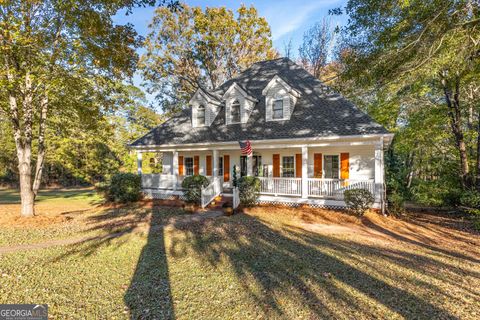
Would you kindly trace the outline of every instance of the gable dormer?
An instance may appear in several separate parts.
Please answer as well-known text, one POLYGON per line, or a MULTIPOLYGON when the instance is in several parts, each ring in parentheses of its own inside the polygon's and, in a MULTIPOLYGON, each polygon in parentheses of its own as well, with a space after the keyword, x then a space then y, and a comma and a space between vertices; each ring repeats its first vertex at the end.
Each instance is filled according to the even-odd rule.
POLYGON ((300 96, 299 92, 292 87, 290 85, 277 75, 275 75, 261 93, 265 96, 266 116, 266 121, 289 120, 294 109, 297 100, 300 96))
POLYGON ((220 109, 221 103, 216 97, 212 94, 201 88, 200 87, 192 97, 189 103, 191 107, 192 127, 198 127, 209 126, 212 124, 220 109))
POLYGON ((254 107, 258 100, 246 92, 241 86, 234 82, 228 89, 223 96, 222 99, 225 103, 225 114, 226 124, 242 123, 246 123, 254 107))

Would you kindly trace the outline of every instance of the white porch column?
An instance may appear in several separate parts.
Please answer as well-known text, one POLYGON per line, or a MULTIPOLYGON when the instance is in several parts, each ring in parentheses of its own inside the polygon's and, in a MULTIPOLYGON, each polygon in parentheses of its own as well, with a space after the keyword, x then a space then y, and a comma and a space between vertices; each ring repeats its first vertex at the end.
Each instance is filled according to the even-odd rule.
POLYGON ((137 172, 140 176, 142 173, 142 153, 141 151, 137 151, 137 172))
POLYGON ((213 152, 213 178, 218 177, 219 158, 218 151, 218 150, 214 149, 213 152))
POLYGON ((253 153, 248 156, 247 157, 247 176, 253 176, 253 153))
POLYGON ((302 148, 302 198, 308 198, 308 147, 304 146, 302 148))
POLYGON ((174 181, 174 188, 172 189, 176 190, 177 189, 178 177, 178 153, 175 149, 172 153, 173 153, 172 160, 172 175, 174 175, 175 176, 174 181))
POLYGON ((384 160, 383 162, 384 154, 384 142, 382 137, 380 140, 375 146, 375 180, 374 178, 375 186, 375 202, 379 203, 383 214, 385 209, 384 206, 384 160))

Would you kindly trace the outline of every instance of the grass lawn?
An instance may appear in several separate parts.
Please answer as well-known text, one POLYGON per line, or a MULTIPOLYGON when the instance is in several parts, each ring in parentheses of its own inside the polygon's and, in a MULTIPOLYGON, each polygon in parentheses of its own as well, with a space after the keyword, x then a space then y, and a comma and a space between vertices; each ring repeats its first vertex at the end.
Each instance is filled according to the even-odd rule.
POLYGON ((51 318, 93 319, 98 318, 128 319, 320 319, 324 318, 365 319, 377 318, 454 319, 478 319, 480 315, 480 237, 470 227, 469 222, 446 216, 418 215, 406 220, 398 220, 370 214, 361 219, 333 211, 305 208, 259 207, 234 216, 195 220, 178 208, 163 207, 156 203, 146 202, 119 208, 97 206, 86 189, 70 198, 77 198, 77 212, 70 205, 63 212, 57 205, 62 191, 38 203, 46 206, 39 217, 28 219, 14 218, 7 204, 0 205, 6 217, 1 220, 0 247, 0 303, 48 303, 51 318), (53 240, 81 239, 74 244, 35 246, 53 240), (5 248, 15 248, 20 244, 31 244, 6 253, 5 248), (19 241, 15 241, 15 234, 21 234, 19 241), (55 210, 48 210, 49 202, 55 210))

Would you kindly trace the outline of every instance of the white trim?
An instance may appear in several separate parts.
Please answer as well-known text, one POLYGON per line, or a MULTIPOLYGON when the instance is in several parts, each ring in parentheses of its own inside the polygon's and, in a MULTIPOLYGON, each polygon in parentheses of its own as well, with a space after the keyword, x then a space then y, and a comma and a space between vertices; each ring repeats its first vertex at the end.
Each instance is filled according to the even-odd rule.
POLYGON ((281 165, 280 176, 283 178, 296 178, 296 155, 295 153, 292 155, 282 155, 281 158, 281 165), (283 159, 286 157, 293 157, 293 176, 291 177, 284 177, 283 174, 283 159))
MULTIPOLYGON (((266 143, 270 145, 273 143, 280 143, 299 142, 298 146, 289 144, 286 148, 307 146, 311 147, 318 146, 331 146, 328 144, 323 144, 313 145, 308 142, 311 141, 315 142, 320 141, 331 141, 347 139, 361 139, 386 138, 388 139, 387 143, 388 145, 395 134, 368 134, 364 135, 355 135, 341 136, 335 135, 324 137, 298 138, 278 139, 254 140, 250 140, 252 146, 255 144, 266 143)), ((191 147, 212 146, 220 151, 222 148, 217 146, 227 145, 236 146, 238 147, 238 141, 227 141, 225 142, 212 142, 198 143, 176 144, 151 145, 139 146, 130 146, 130 148, 142 150, 144 152, 149 152, 149 150, 157 150, 147 148, 171 148, 164 151, 172 151, 174 147, 186 147, 193 146, 191 147)), ((363 142, 359 141, 352 141, 349 145, 363 145, 363 142)), ((378 141, 368 141, 368 144, 379 144, 378 141)), ((278 148, 278 146, 272 146, 272 148, 278 148)), ((194 149, 198 151, 203 149, 194 149)), ((211 150, 211 148, 203 150, 211 150)), ((258 148, 260 146, 254 146, 258 148)))
POLYGON ((287 92, 298 98, 299 96, 300 98, 300 93, 295 89, 291 86, 279 76, 277 75, 275 75, 269 82, 266 87, 262 90, 262 95, 265 96, 266 96, 268 92, 276 82, 279 82, 286 90, 287 88, 287 92))
POLYGON ((217 105, 221 105, 221 102, 217 100, 214 99, 206 93, 205 94, 205 90, 201 88, 198 88, 197 90, 189 101, 190 106, 195 100, 199 100, 195 97, 197 97, 197 95, 202 95, 203 98, 209 103, 215 104, 217 105))
POLYGON ((237 89, 240 94, 245 98, 253 102, 257 103, 258 101, 259 100, 250 95, 241 87, 235 82, 227 89, 227 90, 222 97, 222 101, 224 101, 226 100, 226 96, 228 96, 232 90, 237 89))
POLYGON ((325 172, 326 164, 325 166, 326 161, 325 160, 325 156, 338 156, 338 178, 332 178, 335 179, 340 179, 341 175, 341 153, 330 153, 324 154, 322 153, 323 158, 322 161, 322 177, 320 178, 327 179, 333 179, 331 178, 326 178, 325 176, 325 172))

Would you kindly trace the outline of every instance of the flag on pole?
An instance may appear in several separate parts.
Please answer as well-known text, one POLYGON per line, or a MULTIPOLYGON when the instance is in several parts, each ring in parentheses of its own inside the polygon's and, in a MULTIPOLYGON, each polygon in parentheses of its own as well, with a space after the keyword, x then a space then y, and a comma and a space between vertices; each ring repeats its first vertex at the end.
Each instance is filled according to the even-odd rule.
POLYGON ((245 155, 250 156, 252 154, 252 150, 250 141, 248 140, 244 141, 239 141, 239 143, 242 155, 245 155))

